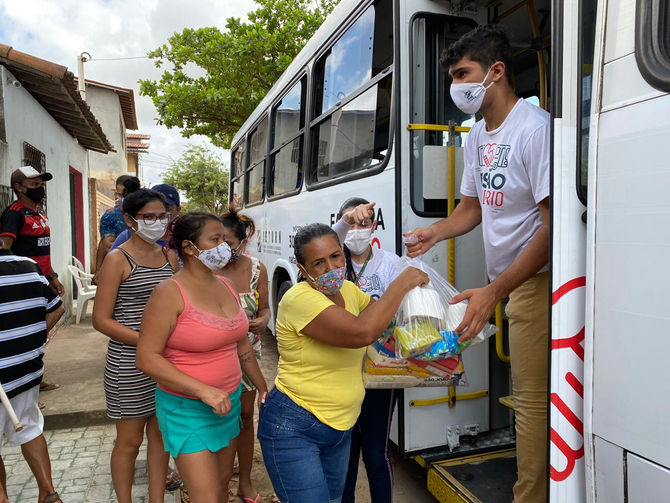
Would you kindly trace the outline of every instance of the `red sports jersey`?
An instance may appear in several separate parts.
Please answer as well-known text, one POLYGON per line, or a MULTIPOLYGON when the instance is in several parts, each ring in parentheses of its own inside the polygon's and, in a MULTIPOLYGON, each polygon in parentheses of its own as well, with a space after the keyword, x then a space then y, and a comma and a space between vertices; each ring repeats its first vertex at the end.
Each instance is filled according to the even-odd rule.
POLYGON ((15 239, 11 249, 15 255, 28 257, 36 261, 45 276, 49 276, 53 273, 50 257, 50 230, 47 216, 38 205, 36 213, 20 202, 15 200, 2 214, 0 221, 0 236, 9 236, 15 239))

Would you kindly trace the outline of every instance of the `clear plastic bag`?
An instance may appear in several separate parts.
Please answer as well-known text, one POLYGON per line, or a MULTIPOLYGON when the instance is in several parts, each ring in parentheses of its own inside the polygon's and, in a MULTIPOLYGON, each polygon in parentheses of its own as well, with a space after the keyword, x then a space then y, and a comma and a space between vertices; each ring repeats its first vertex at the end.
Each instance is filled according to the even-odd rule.
POLYGON ((439 360, 460 354, 465 348, 480 343, 498 331, 495 326, 487 323, 476 337, 464 343, 458 344, 458 335, 455 330, 463 320, 467 307, 467 300, 453 305, 447 302, 460 293, 436 271, 417 258, 402 257, 395 267, 394 273, 399 274, 407 267, 412 266, 424 271, 430 278, 429 284, 424 287, 417 287, 408 292, 402 302, 396 316, 397 325, 394 332, 396 344, 396 355, 399 359, 413 357, 421 361, 439 360))

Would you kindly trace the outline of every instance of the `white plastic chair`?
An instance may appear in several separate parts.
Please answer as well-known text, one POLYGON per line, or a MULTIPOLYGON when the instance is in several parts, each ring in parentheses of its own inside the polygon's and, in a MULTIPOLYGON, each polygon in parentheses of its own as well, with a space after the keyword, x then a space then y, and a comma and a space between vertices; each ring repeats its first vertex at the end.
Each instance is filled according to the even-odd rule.
POLYGON ((76 323, 79 324, 82 317, 86 310, 88 301, 95 297, 97 287, 91 284, 92 275, 86 273, 74 266, 68 264, 68 268, 76 285, 78 294, 76 301, 76 307, 77 311, 76 318, 76 323))
POLYGON ((86 272, 84 267, 82 263, 75 256, 71 256, 71 261, 73 266, 79 270, 84 286, 92 286, 92 279, 95 275, 86 272))

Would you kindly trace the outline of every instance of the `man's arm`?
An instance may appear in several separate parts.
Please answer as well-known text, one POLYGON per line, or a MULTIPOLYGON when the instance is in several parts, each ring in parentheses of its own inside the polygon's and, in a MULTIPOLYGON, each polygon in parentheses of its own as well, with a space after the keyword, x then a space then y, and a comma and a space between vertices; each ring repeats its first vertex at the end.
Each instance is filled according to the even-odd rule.
POLYGON ((456 328, 455 332, 460 333, 459 342, 468 340, 476 336, 490 318, 497 303, 506 297, 516 288, 538 272, 549 261, 549 198, 545 198, 538 205, 542 221, 541 226, 528 244, 512 264, 493 281, 485 287, 466 290, 452 299, 451 304, 469 300, 468 306, 462 323, 456 328))
POLYGON ((447 239, 465 234, 475 228, 481 221, 481 207, 477 197, 462 196, 460 203, 456 207, 452 215, 439 221, 427 228, 418 228, 411 232, 404 235, 407 238, 414 236, 417 241, 413 242, 410 241, 406 243, 408 256, 413 257, 424 254, 428 251, 438 242, 447 239))
POLYGON ((51 330, 57 323, 63 315, 65 311, 64 307, 61 303, 54 311, 46 313, 47 332, 48 334, 51 330))
POLYGON ((109 251, 113 243, 114 243, 115 237, 113 234, 105 234, 101 239, 98 246, 96 254, 96 262, 95 266, 94 275, 92 282, 93 284, 97 284, 97 280, 105 257, 109 251))

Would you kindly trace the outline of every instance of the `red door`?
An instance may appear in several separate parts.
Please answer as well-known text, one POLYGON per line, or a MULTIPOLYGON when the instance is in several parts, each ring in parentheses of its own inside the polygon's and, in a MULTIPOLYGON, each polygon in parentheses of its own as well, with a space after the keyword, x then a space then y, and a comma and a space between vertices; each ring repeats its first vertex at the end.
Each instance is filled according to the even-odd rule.
POLYGON ((69 166, 70 184, 71 216, 72 255, 78 258, 85 267, 86 265, 86 258, 84 242, 84 211, 83 188, 83 178, 82 173, 69 166))

